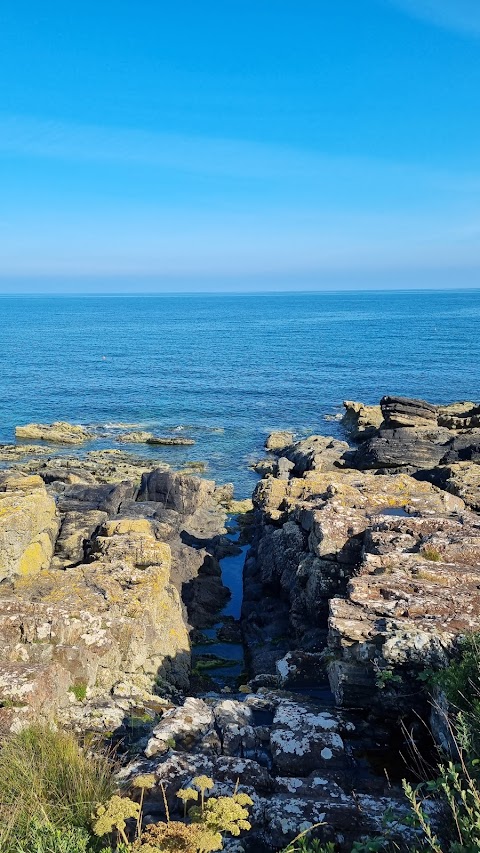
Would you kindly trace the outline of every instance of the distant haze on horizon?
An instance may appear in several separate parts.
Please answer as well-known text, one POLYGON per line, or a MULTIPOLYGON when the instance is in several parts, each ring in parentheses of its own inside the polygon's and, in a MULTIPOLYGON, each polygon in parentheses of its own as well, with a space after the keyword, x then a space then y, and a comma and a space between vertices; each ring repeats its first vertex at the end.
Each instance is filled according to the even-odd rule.
POLYGON ((70 5, 60 0, 18 0, 0 9, 0 64, 2 84, 0 116, 0 294, 216 292, 480 287, 480 6, 476 0, 268 0, 261 4, 252 0, 181 0, 176 4, 106 0, 70 5))

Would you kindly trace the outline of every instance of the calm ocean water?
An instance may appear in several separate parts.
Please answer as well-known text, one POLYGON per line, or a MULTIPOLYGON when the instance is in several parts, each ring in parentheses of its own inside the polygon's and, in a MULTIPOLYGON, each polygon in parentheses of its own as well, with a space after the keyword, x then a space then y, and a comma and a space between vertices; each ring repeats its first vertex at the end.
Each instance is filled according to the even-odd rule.
POLYGON ((339 426, 324 416, 340 412, 342 399, 359 399, 373 404, 386 392, 423 397, 437 402, 480 398, 480 291, 216 295, 115 298, 0 298, 0 441, 12 441, 15 424, 31 421, 69 420, 98 426, 103 437, 95 446, 111 446, 119 423, 135 424, 162 434, 170 430, 196 438, 195 448, 155 450, 138 447, 129 449, 159 455, 177 465, 188 459, 208 460, 210 474, 221 481, 235 481, 239 498, 249 494, 256 477, 247 469, 250 458, 260 455, 265 436, 271 429, 292 428, 302 434, 312 431, 339 435, 339 426))

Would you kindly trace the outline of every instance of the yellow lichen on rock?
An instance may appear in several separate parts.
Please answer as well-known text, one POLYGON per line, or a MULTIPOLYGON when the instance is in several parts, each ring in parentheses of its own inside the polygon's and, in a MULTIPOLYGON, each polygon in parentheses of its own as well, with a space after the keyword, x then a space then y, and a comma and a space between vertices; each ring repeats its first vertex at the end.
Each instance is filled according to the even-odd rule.
POLYGON ((4 491, 0 491, 0 580, 22 574, 35 572, 48 567, 52 556, 59 525, 55 502, 47 492, 41 478, 36 476, 29 477, 13 476, 6 479, 2 485, 4 491))
POLYGON ((16 427, 15 432, 16 437, 21 439, 38 440, 61 444, 77 444, 85 442, 93 437, 92 433, 88 432, 84 427, 66 422, 59 421, 51 424, 44 424, 32 423, 25 425, 16 427))
MULTIPOLYGON (((181 687, 187 685, 190 659, 190 646, 179 593, 170 581, 171 557, 170 547, 154 537, 149 521, 132 518, 106 523, 96 542, 95 561, 71 567, 66 571, 51 568, 32 575, 30 562, 40 558, 39 552, 30 550, 25 561, 24 571, 14 582, 15 604, 26 614, 32 606, 45 616, 48 643, 53 647, 54 658, 75 678, 85 684, 94 699, 111 691, 118 682, 127 680, 136 690, 151 691, 158 673, 165 669, 181 687)), ((24 654, 35 655, 35 646, 24 644, 24 654)))

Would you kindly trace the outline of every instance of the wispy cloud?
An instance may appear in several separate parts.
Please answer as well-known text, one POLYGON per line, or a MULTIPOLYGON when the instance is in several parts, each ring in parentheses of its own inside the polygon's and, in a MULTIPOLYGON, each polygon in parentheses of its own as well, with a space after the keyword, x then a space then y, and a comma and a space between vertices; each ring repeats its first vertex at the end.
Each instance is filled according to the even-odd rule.
MULTIPOLYGON (((312 181, 330 186, 332 182, 352 188, 365 186, 373 195, 376 184, 386 190, 390 185, 408 186, 408 182, 417 189, 419 182, 452 191, 468 192, 480 190, 480 176, 432 168, 422 164, 402 163, 361 156, 338 156, 308 149, 236 139, 154 132, 124 128, 79 124, 0 114, 0 155, 76 162, 136 165, 166 171, 240 179, 296 181, 312 181)), ((397 0, 406 4, 410 0, 397 0)))
POLYGON ((231 139, 188 136, 73 124, 0 115, 0 157, 7 163, 0 207, 0 275, 64 274, 204 276, 306 274, 408 268, 424 269, 433 265, 480 266, 480 243, 475 226, 478 221, 480 175, 431 168, 428 164, 395 163, 373 158, 335 156, 312 150, 231 139), (110 183, 101 183, 108 166, 119 166, 113 180, 115 191, 109 195, 110 183), (23 158, 12 179, 8 178, 12 157, 23 158), (137 179, 143 181, 141 194, 135 195, 137 179), (182 176, 200 175, 198 182, 182 176), (72 164, 89 164, 76 171, 72 164), (24 169, 23 159, 34 162, 24 169), (57 168, 64 160, 68 168, 57 168))
POLYGON ((480 37, 480 0, 389 0, 387 1, 415 17, 425 20, 435 25, 476 37, 480 37))

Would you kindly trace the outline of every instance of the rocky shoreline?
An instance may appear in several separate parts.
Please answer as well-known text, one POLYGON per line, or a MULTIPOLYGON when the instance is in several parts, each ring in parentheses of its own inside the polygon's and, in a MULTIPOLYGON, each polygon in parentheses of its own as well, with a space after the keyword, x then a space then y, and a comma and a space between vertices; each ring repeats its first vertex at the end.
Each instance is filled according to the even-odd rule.
MULTIPOLYGON (((422 673, 446 666, 461 636, 480 629, 480 406, 468 402, 442 406, 388 395, 377 407, 346 401, 343 428, 348 441, 316 435, 296 442, 292 433, 273 433, 266 442, 267 457, 256 466, 261 477, 253 493, 253 510, 243 505, 240 546, 229 530, 228 514, 237 510, 231 488, 119 450, 96 451, 80 458, 25 445, 2 446, 0 482, 0 729, 3 736, 33 719, 54 719, 62 726, 130 742, 121 776, 124 781, 141 772, 154 772, 157 783, 147 804, 149 815, 161 812, 161 782, 167 783, 173 813, 176 790, 201 773, 214 777, 219 790, 233 787, 238 779, 254 801, 252 833, 226 850, 272 851, 282 847, 303 827, 321 822, 320 836, 347 850, 360 835, 380 832, 386 810, 406 810, 399 782, 408 769, 401 757, 405 730, 428 750, 425 723, 436 741, 442 741, 441 720, 433 714, 422 673), (222 579, 222 560, 251 544, 244 563, 241 620, 218 618, 230 595, 222 579), (241 630, 248 670, 228 685, 214 681, 216 642, 238 642, 241 630), (212 649, 192 671, 192 640, 212 649)), ((49 442, 49 427, 73 440, 84 441, 77 427, 62 423, 18 435, 49 442)))

